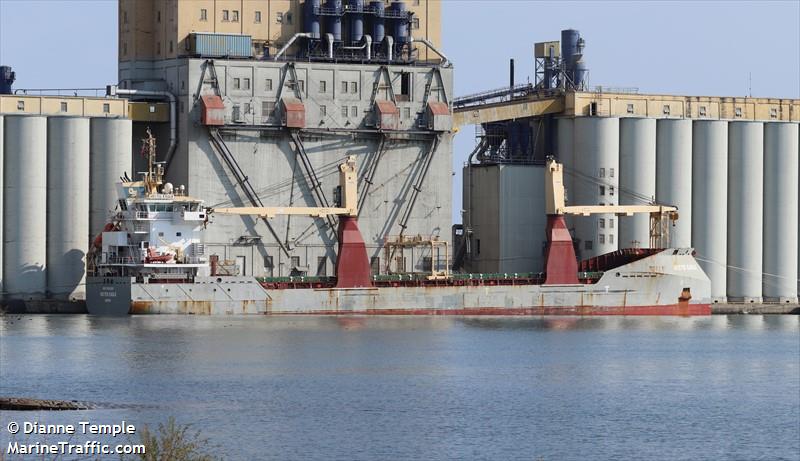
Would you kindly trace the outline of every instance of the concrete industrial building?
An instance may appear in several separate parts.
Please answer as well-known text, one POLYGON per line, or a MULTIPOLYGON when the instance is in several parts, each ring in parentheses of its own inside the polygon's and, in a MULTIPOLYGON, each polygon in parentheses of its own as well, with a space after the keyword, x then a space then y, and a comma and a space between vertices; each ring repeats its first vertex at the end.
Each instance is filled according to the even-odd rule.
MULTIPOLYGON (((585 65, 568 67, 569 58, 558 59, 558 41, 535 45, 536 69, 550 69, 531 84, 508 87, 455 99, 455 123, 481 125, 476 147, 464 170, 464 243, 456 254, 456 264, 471 272, 539 272, 543 266, 528 264, 521 268, 516 257, 531 249, 538 253, 529 259, 541 261, 544 230, 531 229, 523 219, 505 223, 498 234, 491 230, 495 209, 503 209, 509 197, 495 194, 498 175, 504 190, 519 194, 512 200, 528 204, 541 203, 544 187, 530 188, 529 181, 540 176, 545 157, 552 154, 565 165, 565 184, 569 204, 586 205, 659 203, 679 207, 679 218, 671 230, 672 246, 695 248, 699 262, 710 277, 714 301, 795 303, 798 295, 798 156, 798 123, 800 119, 800 100, 739 97, 706 97, 640 94, 630 89, 588 88, 576 72, 585 70, 585 65), (485 239, 496 239, 495 247, 503 248, 506 241, 521 249, 505 259, 485 250, 485 239), (566 67, 557 78, 559 62, 566 67), (555 53, 541 52, 549 46, 555 53)), ((648 218, 607 215, 568 218, 579 258, 584 260, 628 247, 648 247, 650 234, 648 218)), ((535 208, 533 214, 544 214, 543 208, 535 208)), ((519 211, 508 216, 522 216, 519 211)))
MULTIPOLYGON (((175 97, 177 144, 168 148, 171 135, 165 123, 134 122, 134 138, 141 138, 146 127, 152 125, 158 137, 160 158, 169 158, 167 179, 213 206, 270 204, 284 206, 322 206, 333 201, 337 164, 348 155, 356 155, 363 193, 359 223, 367 243, 374 272, 427 270, 433 264, 447 264, 422 251, 403 256, 401 261, 385 261, 384 242, 399 236, 450 241, 452 122, 448 104, 452 96, 452 67, 433 46, 439 39, 439 2, 425 1, 394 2, 332 1, 242 1, 156 2, 156 6, 120 0, 120 92, 154 91, 175 97), (189 42, 196 33, 213 33, 237 46, 243 34, 253 41, 236 60, 221 54, 201 57, 189 42), (219 120, 212 125, 204 119, 211 98, 219 104, 219 120)), ((278 217, 268 222, 247 217, 217 216, 206 232, 208 254, 236 264, 239 274, 262 276, 333 276, 336 239, 333 221, 298 217, 278 217)), ((141 93, 130 98, 153 99, 141 93)))
MULTIPOLYGON (((237 34, 252 36, 254 56, 262 55, 265 51, 271 57, 296 34, 304 32, 304 2, 292 0, 119 0, 119 51, 120 67, 124 68, 129 62, 172 59, 185 55, 191 47, 188 41, 190 33, 237 34)), ((405 7, 414 15, 410 24, 410 33, 415 37, 428 39, 437 46, 441 46, 441 2, 437 0, 406 0, 405 7)), ((435 59, 436 55, 424 48, 419 56, 421 60, 435 59)), ((292 56, 299 47, 299 43, 287 51, 292 56)), ((325 2, 324 7, 333 6, 333 2, 325 2)), ((380 0, 388 7, 392 2, 380 0)), ((343 6, 340 0, 338 6, 343 6)))

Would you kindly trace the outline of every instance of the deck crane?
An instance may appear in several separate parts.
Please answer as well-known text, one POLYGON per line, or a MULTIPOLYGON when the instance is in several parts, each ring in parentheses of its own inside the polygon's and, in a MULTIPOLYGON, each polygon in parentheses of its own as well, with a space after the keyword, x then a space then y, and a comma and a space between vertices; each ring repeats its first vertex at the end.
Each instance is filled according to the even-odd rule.
POLYGON ((671 223, 678 219, 677 207, 661 205, 632 205, 566 206, 563 178, 563 165, 550 158, 546 161, 545 178, 545 204, 547 216, 547 247, 545 256, 546 284, 577 284, 577 260, 571 236, 565 222, 565 215, 589 216, 593 214, 614 214, 618 216, 632 216, 633 214, 646 213, 650 214, 650 248, 666 248, 669 244, 669 228, 671 223))
POLYGON ((331 216, 339 216, 338 231, 338 246, 336 266, 337 288, 363 288, 372 286, 370 267, 364 240, 357 224, 358 208, 357 176, 355 156, 348 156, 347 160, 339 166, 340 206, 336 207, 238 207, 209 209, 208 213, 238 215, 256 216, 269 219, 279 215, 302 215, 320 218, 331 216))

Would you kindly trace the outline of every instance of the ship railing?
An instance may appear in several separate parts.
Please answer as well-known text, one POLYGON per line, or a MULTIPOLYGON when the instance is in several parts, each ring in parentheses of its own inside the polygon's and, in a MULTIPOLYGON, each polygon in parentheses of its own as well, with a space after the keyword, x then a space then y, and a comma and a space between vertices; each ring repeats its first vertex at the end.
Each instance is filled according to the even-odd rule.
POLYGON ((107 256, 104 264, 113 265, 130 265, 139 264, 140 260, 131 256, 107 256))

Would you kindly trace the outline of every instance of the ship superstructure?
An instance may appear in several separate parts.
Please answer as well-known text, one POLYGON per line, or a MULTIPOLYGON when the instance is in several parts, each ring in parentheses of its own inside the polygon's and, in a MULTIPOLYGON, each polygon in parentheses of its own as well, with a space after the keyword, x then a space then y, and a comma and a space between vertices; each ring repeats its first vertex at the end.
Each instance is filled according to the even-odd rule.
POLYGON ((163 164, 155 161, 156 142, 149 130, 143 142, 142 153, 147 159, 148 170, 142 173, 141 181, 122 180, 118 186, 118 210, 95 241, 90 256, 89 275, 97 277, 130 277, 141 283, 153 282, 192 283, 197 275, 209 275, 209 264, 203 241, 203 230, 208 220, 207 210, 203 205, 203 201, 186 195, 184 186, 176 187, 163 181, 163 164))

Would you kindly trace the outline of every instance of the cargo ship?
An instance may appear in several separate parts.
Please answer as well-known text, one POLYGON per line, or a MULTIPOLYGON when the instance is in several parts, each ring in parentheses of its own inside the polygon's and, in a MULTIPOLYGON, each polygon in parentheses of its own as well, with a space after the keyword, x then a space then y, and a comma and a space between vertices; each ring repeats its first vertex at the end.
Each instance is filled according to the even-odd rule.
POLYGON ((118 184, 120 206, 91 247, 87 280, 87 308, 90 314, 109 315, 146 314, 196 314, 213 315, 256 314, 461 315, 710 315, 710 281, 695 259, 691 248, 663 248, 660 244, 667 241, 670 221, 678 218, 674 206, 565 206, 562 165, 548 159, 546 170, 547 243, 544 273, 506 274, 457 274, 434 270, 426 276, 390 275, 372 276, 364 241, 357 225, 357 177, 354 157, 339 165, 339 199, 336 207, 208 208, 201 199, 189 197, 182 188, 163 181, 163 164, 155 162, 155 140, 149 133, 144 145, 149 167, 138 182, 125 179, 118 184), (266 218, 287 214, 338 218, 338 248, 335 277, 296 277, 268 278, 238 275, 225 269, 218 259, 206 255, 202 234, 216 214, 250 215, 266 218), (565 221, 565 215, 587 216, 598 213, 611 213, 619 215, 651 214, 651 248, 624 249, 578 262, 571 237, 565 221))

